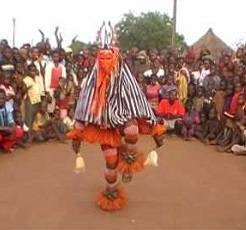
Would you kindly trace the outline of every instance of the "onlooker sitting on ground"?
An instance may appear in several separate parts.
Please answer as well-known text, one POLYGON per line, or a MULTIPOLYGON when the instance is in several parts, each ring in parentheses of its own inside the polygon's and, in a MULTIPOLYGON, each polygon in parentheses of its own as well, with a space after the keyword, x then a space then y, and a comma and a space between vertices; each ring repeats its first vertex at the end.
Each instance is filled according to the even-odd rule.
POLYGON ((13 114, 13 108, 6 103, 7 99, 5 91, 2 89, 0 89, 0 147, 2 147, 5 151, 6 152, 12 152, 13 150, 14 145, 18 143, 22 138, 23 136, 23 132, 22 128, 15 125, 13 114))
POLYGON ((194 136, 197 125, 200 123, 199 114, 199 113, 195 111, 192 101, 187 101, 185 106, 186 108, 186 112, 183 118, 182 125, 181 133, 185 140, 189 141, 194 136))
POLYGON ((185 113, 185 110, 183 105, 182 102, 177 99, 177 92, 173 91, 172 90, 169 94, 169 99, 163 99, 160 103, 157 109, 157 116, 158 116, 164 120, 164 123, 168 130, 174 130, 176 126, 177 128, 178 123, 177 122, 181 121, 185 113))

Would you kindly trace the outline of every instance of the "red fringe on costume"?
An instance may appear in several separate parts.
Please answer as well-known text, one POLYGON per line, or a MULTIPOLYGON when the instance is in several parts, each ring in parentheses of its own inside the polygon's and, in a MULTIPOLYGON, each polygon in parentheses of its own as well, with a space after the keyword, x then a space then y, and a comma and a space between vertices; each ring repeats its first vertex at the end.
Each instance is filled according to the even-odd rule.
POLYGON ((120 210, 127 202, 127 196, 123 189, 121 188, 117 188, 117 197, 113 199, 108 198, 104 193, 105 192, 101 192, 98 197, 96 202, 97 204, 102 210, 107 211, 113 211, 120 210))
POLYGON ((126 173, 135 173, 143 171, 144 167, 144 165, 145 159, 144 154, 136 154, 135 157, 136 157, 135 161, 134 161, 130 163, 126 162, 126 161, 120 153, 119 157, 118 170, 121 174, 126 173))
POLYGON ((117 147, 121 145, 121 136, 118 130, 116 129, 101 129, 97 126, 93 125, 87 125, 89 126, 85 126, 82 130, 78 129, 75 129, 71 131, 67 134, 67 137, 70 139, 78 139, 82 141, 86 141, 90 143, 98 143, 102 145, 108 145, 113 147, 117 147))
POLYGON ((166 128, 164 125, 158 124, 154 125, 154 126, 149 123, 144 119, 139 119, 138 121, 139 133, 145 135, 159 136, 165 133, 167 129, 166 128))

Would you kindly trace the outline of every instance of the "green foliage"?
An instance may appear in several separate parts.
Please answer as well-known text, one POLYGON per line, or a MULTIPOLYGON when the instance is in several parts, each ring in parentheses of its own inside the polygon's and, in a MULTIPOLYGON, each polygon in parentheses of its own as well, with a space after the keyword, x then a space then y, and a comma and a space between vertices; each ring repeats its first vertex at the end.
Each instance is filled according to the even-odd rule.
MULTIPOLYGON (((150 12, 148 13, 143 13, 139 16, 135 16, 133 13, 129 13, 125 14, 121 21, 116 25, 116 30, 118 38, 120 45, 123 49, 128 49, 133 47, 137 47, 141 49, 151 49, 155 48, 160 49, 168 47, 171 43, 172 31, 172 19, 166 14, 162 14, 158 12, 150 12)), ((181 47, 185 45, 184 38, 182 35, 176 34, 176 46, 181 47)))
POLYGON ((75 54, 80 52, 82 49, 87 47, 87 44, 83 42, 79 41, 73 41, 71 45, 70 46, 70 47, 73 51, 75 54))

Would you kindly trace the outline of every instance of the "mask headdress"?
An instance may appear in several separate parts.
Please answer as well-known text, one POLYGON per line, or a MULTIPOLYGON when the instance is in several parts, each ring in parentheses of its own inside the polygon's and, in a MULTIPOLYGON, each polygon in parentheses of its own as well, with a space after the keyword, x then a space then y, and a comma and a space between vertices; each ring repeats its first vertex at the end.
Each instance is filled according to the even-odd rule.
POLYGON ((109 49, 115 46, 116 42, 116 36, 115 31, 110 21, 107 25, 105 22, 105 20, 102 25, 98 31, 97 33, 97 37, 96 42, 100 49, 109 49))
POLYGON ((97 42, 99 49, 97 56, 97 73, 96 88, 91 108, 91 112, 95 115, 100 119, 102 115, 103 110, 105 106, 106 98, 106 92, 111 79, 113 79, 119 75, 117 75, 119 68, 119 49, 114 46, 116 42, 116 38, 113 27, 110 22, 106 25, 104 21, 98 32, 97 37, 97 42))

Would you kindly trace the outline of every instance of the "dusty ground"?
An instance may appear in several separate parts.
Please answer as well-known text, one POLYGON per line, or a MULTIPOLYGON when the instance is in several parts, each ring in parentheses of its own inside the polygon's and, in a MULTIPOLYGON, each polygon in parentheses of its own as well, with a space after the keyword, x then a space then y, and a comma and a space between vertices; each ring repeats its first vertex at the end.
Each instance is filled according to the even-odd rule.
MULTIPOLYGON (((160 166, 156 168, 147 168, 144 173, 137 175, 132 183, 126 186, 129 196, 129 203, 122 211, 111 213, 100 211, 95 205, 94 200, 98 192, 104 185, 102 174, 104 165, 103 160, 98 147, 86 144, 84 149, 87 169, 83 175, 77 175, 73 173, 74 158, 69 145, 54 143, 45 144, 31 147, 28 151, 19 150, 12 155, 0 155, 0 229, 83 229, 87 230, 122 229, 126 230, 137 229, 141 230, 178 229, 246 229, 246 157, 235 156, 228 154, 217 153, 213 149, 197 142, 185 142, 172 137, 160 151, 160 166)), ((153 143, 150 138, 143 138, 139 145, 146 150, 150 150, 153 143)))

